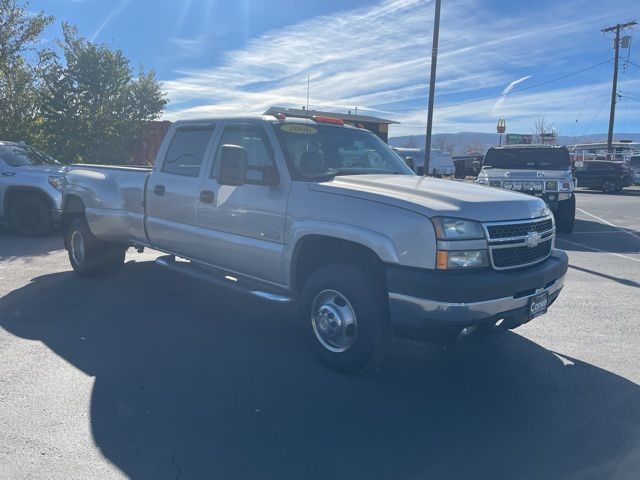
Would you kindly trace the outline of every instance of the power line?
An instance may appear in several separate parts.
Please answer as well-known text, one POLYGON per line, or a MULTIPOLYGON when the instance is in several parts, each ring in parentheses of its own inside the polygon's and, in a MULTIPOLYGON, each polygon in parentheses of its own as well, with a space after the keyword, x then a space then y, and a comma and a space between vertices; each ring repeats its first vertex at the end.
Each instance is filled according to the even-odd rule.
POLYGON ((445 108, 488 100, 502 97, 508 95, 518 93, 561 80, 581 73, 611 62, 611 60, 607 60, 602 62, 565 75, 546 81, 535 84, 527 87, 496 95, 489 96, 471 100, 436 106, 435 108, 445 108))
POLYGON ((624 98, 640 102, 640 98, 631 97, 626 95, 619 95, 621 94, 617 95, 622 98, 624 98))
POLYGON ((632 65, 638 68, 640 68, 640 65, 637 64, 628 59, 627 58, 626 63, 627 63, 632 65))

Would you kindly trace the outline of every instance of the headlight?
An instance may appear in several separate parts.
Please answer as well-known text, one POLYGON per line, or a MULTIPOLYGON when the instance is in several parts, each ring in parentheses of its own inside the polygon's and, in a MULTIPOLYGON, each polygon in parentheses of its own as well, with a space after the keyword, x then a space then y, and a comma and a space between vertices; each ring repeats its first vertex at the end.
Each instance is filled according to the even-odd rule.
POLYGON ((546 190, 551 190, 556 191, 558 187, 558 183, 555 181, 550 181, 546 182, 546 190))
POLYGON ((484 233, 480 223, 473 221, 454 218, 442 217, 437 217, 432 219, 435 229, 437 238, 440 240, 459 240, 480 239, 484 239, 484 233))
POLYGON ((498 180, 491 180, 489 183, 490 186, 500 188, 501 186, 501 182, 498 180))
POLYGON ((512 189, 513 187, 513 182, 509 181, 505 181, 503 184, 503 188, 508 189, 512 189))
POLYGON ((437 253, 437 269, 444 270, 463 268, 475 268, 488 266, 488 258, 486 250, 462 251, 445 251, 439 250, 437 253))
POLYGON ((60 191, 63 189, 64 181, 65 177, 63 176, 49 176, 48 179, 49 184, 53 187, 60 191))
POLYGON ((573 182, 571 181, 562 181, 560 184, 560 190, 563 191, 569 191, 573 189, 573 182))

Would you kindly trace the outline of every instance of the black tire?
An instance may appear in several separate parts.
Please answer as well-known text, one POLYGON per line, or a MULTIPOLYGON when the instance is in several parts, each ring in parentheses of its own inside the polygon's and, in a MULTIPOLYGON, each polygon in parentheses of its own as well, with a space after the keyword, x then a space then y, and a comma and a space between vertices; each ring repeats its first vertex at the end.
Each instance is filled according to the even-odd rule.
POLYGON ((80 276, 85 277, 116 273, 121 268, 124 263, 126 247, 102 241, 92 234, 84 218, 79 217, 73 220, 67 231, 67 238, 68 254, 71 265, 74 271, 80 276))
MULTIPOLYGON (((386 353, 390 339, 390 331, 387 294, 382 285, 370 271, 358 266, 339 264, 324 267, 311 274, 303 286, 300 298, 300 315, 311 350, 321 363, 336 371, 343 373, 357 373, 376 366, 386 353), (343 316, 339 316, 339 326, 344 324, 345 328, 334 328, 332 332, 320 333, 322 326, 322 314, 330 315, 339 309, 353 312, 354 323, 340 321, 343 316), (330 333, 341 332, 339 337, 328 339, 330 333), (332 297, 335 292, 339 295, 333 300, 322 300, 327 296, 332 297), (346 342, 340 343, 341 338, 346 342)), ((325 316, 325 326, 332 322, 325 316)))
POLYGON ((601 188, 604 193, 611 194, 618 192, 620 190, 621 186, 619 181, 612 179, 606 179, 602 181, 601 188))
POLYGON ((44 235, 52 230, 52 220, 49 206, 45 200, 33 195, 25 195, 16 199, 10 207, 8 214, 9 227, 16 233, 21 236, 34 237, 44 235))
POLYGON ((575 194, 572 194, 570 198, 559 202, 557 211, 555 216, 556 226, 557 230, 562 233, 570 233, 573 231, 575 222, 576 202, 575 194))

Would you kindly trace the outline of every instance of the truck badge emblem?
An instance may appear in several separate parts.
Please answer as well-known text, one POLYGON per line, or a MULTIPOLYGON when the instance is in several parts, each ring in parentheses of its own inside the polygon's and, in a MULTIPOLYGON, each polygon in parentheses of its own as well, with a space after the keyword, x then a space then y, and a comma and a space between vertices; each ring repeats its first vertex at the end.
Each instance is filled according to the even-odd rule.
POLYGON ((541 234, 537 232, 533 231, 535 232, 529 232, 525 240, 525 245, 529 248, 535 248, 540 242, 541 238, 541 234))

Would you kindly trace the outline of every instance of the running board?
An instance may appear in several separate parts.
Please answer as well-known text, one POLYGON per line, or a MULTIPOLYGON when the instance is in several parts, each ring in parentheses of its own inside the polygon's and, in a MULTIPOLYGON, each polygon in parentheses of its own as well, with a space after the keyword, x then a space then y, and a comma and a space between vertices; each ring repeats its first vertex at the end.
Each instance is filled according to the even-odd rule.
POLYGON ((291 297, 284 294, 264 290, 261 286, 258 281, 253 281, 222 270, 213 269, 205 267, 201 267, 189 261, 177 262, 174 255, 167 255, 156 258, 155 263, 171 270, 188 275, 199 280, 240 292, 249 294, 259 298, 278 303, 288 303, 292 301, 291 297))

